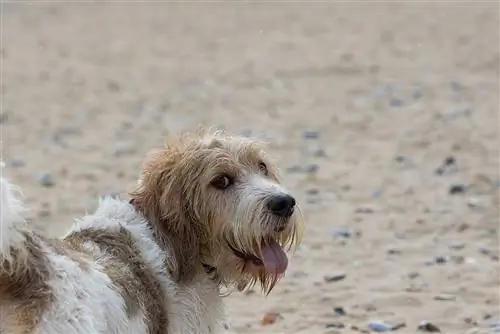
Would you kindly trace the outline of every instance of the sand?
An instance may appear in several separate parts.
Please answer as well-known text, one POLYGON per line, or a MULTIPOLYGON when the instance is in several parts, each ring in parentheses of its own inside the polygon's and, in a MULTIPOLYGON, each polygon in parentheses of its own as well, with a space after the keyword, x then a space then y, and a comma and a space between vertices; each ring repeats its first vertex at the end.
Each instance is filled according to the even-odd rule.
POLYGON ((59 234, 72 220, 95 208, 97 196, 110 193, 123 195, 135 185, 141 159, 148 150, 162 144, 164 137, 192 129, 199 124, 212 125, 234 132, 266 139, 283 173, 284 183, 293 190, 302 205, 308 229, 302 246, 291 259, 287 275, 267 299, 257 292, 227 297, 233 333, 366 333, 370 320, 407 324, 398 333, 415 333, 421 321, 430 321, 445 333, 488 333, 500 319, 498 246, 499 162, 498 5, 494 2, 366 4, 351 2, 235 4, 223 3, 114 3, 20 3, 3 5, 2 87, 3 160, 8 164, 7 174, 22 187, 33 218, 49 233, 59 234), (261 320, 269 312, 279 313, 276 323, 262 326, 261 320))

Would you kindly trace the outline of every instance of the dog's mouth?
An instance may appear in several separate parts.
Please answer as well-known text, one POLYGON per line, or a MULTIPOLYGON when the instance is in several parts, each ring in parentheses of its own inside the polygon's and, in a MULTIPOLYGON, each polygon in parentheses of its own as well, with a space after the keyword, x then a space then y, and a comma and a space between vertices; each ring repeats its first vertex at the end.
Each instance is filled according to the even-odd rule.
POLYGON ((259 256, 238 250, 231 245, 228 246, 236 256, 245 261, 245 269, 253 270, 247 267, 255 267, 258 269, 262 269, 271 274, 278 275, 282 274, 286 271, 288 264, 288 258, 282 246, 273 238, 266 239, 262 239, 256 253, 260 254, 259 256))

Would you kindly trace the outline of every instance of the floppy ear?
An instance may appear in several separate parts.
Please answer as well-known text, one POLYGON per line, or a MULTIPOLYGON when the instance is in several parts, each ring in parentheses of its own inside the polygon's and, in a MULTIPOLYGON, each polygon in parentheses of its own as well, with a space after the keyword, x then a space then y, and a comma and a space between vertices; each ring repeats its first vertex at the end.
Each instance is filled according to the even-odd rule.
POLYGON ((179 283, 187 283, 193 278, 200 263, 200 233, 199 222, 192 215, 192 208, 190 201, 192 182, 185 177, 186 171, 183 171, 181 161, 184 153, 174 147, 168 147, 164 149, 153 151, 149 153, 143 164, 143 173, 137 190, 132 193, 133 202, 137 209, 142 212, 152 226, 155 237, 162 248, 168 252, 166 267, 170 269, 173 280, 179 283))

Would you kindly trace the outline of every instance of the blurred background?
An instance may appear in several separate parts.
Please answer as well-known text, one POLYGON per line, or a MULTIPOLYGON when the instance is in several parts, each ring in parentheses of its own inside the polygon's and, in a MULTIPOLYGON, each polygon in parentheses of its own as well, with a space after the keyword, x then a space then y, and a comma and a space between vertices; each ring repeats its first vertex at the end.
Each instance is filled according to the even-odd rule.
POLYGON ((202 124, 268 140, 285 182, 299 198, 308 224, 304 243, 292 259, 288 274, 267 299, 258 293, 236 294, 227 299, 234 333, 355 333, 393 329, 402 333, 433 330, 433 325, 446 333, 489 333, 500 329, 498 300, 499 274, 498 256, 499 146, 499 10, 497 1, 376 2, 186 2, 18 2, 2 6, 2 152, 9 176, 22 187, 32 218, 49 233, 57 234, 75 218, 94 209, 99 195, 113 194, 125 197, 135 184, 141 159, 149 149, 162 145, 165 135, 174 135, 202 124))

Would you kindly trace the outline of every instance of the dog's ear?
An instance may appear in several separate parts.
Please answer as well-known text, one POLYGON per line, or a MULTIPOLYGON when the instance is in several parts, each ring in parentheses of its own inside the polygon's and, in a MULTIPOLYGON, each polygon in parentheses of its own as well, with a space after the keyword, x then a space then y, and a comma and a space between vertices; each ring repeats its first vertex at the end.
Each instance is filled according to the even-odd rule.
POLYGON ((192 183, 182 165, 183 152, 175 147, 167 147, 167 148, 150 152, 143 163, 143 173, 137 190, 131 194, 135 205, 149 221, 153 229, 154 236, 160 244, 168 253, 167 265, 171 272, 172 277, 177 283, 188 282, 193 278, 200 263, 200 231, 199 222, 192 215, 192 209, 190 198, 192 183))

